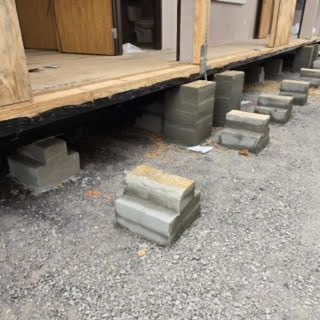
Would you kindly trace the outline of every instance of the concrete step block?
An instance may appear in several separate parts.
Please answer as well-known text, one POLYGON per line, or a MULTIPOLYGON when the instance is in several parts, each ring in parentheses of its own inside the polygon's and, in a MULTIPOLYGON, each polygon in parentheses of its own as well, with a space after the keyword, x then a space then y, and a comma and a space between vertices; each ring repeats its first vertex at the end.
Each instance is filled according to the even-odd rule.
POLYGON ((177 176, 167 174, 159 170, 145 165, 141 165, 127 175, 125 191, 123 196, 116 200, 116 223, 148 239, 156 242, 162 245, 169 245, 200 215, 200 194, 195 191, 195 182, 191 180, 177 176))
POLYGON ((68 154, 53 158, 44 164, 34 158, 28 157, 19 153, 8 158, 9 167, 11 176, 15 178, 27 188, 36 193, 39 193, 47 191, 66 181, 71 177, 78 174, 80 170, 80 164, 79 153, 70 151, 68 154))
POLYGON ((21 155, 26 157, 31 158, 43 164, 45 164, 56 158, 60 157, 67 154, 67 146, 65 141, 54 137, 50 137, 36 142, 32 144, 21 147, 17 152, 21 155))
POLYGON ((240 150, 243 149, 247 149, 253 153, 258 153, 268 144, 269 140, 269 133, 262 133, 241 129, 228 128, 224 128, 219 135, 219 142, 220 144, 229 148, 240 150))
POLYGON ((320 44, 314 44, 313 47, 314 47, 313 54, 313 63, 316 59, 317 60, 319 54, 320 44))
POLYGON ((293 103, 294 105, 298 105, 302 106, 306 104, 308 100, 308 93, 303 93, 287 91, 280 91, 280 93, 279 94, 283 96, 288 96, 293 97, 293 103))
POLYGON ((141 165, 127 175, 126 182, 125 195, 134 196, 146 200, 152 201, 153 203, 176 212, 181 212, 194 196, 195 188, 195 182, 191 180, 177 176, 167 174, 161 171, 146 165, 141 165))
POLYGON ((271 121, 273 121, 279 123, 284 123, 288 122, 291 116, 292 112, 292 108, 284 109, 286 108, 280 108, 269 106, 263 106, 259 105, 255 107, 255 112, 261 114, 268 115, 271 117, 271 121))
POLYGON ((184 145, 189 146, 194 146, 200 144, 211 135, 212 131, 212 116, 210 116, 202 119, 192 126, 189 126, 172 123, 166 121, 164 129, 165 134, 167 138, 173 142, 184 145))
POLYGON ((306 81, 288 80, 283 80, 281 83, 281 85, 280 90, 283 91, 287 92, 291 92, 308 93, 310 87, 310 83, 306 81))
POLYGON ((270 94, 261 94, 258 98, 257 105, 260 106, 270 107, 280 109, 287 109, 291 111, 292 110, 293 102, 293 98, 289 96, 285 96, 270 94))
POLYGON ((233 110, 227 114, 226 119, 226 127, 236 129, 242 129, 265 134, 269 132, 269 127, 268 127, 270 120, 270 116, 236 110, 233 110))
POLYGON ((320 60, 315 60, 313 63, 313 69, 320 69, 320 60))
POLYGON ((301 68, 300 76, 302 77, 309 78, 313 78, 320 79, 320 70, 316 69, 305 68, 301 68))

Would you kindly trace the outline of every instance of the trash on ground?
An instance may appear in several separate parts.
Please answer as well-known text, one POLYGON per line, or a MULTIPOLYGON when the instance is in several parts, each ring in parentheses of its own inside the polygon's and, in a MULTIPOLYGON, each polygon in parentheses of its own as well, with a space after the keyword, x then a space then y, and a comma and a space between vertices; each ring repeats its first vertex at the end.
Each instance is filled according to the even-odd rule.
POLYGON ((211 151, 214 148, 211 146, 203 146, 200 145, 196 146, 186 148, 188 149, 188 150, 200 153, 205 154, 211 151))
POLYGON ((140 48, 130 43, 126 43, 124 44, 123 45, 123 52, 124 56, 125 54, 129 54, 140 53, 144 51, 140 48))

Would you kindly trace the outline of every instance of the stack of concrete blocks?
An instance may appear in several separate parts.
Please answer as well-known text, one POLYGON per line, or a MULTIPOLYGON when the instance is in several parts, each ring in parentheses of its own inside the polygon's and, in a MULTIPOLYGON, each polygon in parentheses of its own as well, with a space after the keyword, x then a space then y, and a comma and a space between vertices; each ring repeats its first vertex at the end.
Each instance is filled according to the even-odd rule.
POLYGON ((125 191, 122 197, 116 200, 116 223, 145 238, 164 246, 172 244, 185 229, 190 226, 200 213, 200 194, 195 191, 195 182, 191 180, 177 176, 169 175, 149 166, 141 165, 127 175, 125 191))
POLYGON ((300 78, 301 80, 309 82, 311 86, 318 87, 320 84, 320 69, 314 69, 306 68, 302 68, 300 72, 300 78))
POLYGON ((155 103, 144 106, 143 105, 142 111, 142 115, 136 119, 136 126, 139 128, 156 133, 163 133, 164 119, 164 105, 159 102, 155 102, 155 103))
POLYGON ((76 152, 67 150, 66 141, 56 138, 51 137, 31 144, 18 149, 16 154, 8 158, 10 174, 26 187, 37 194, 51 189, 64 182, 73 176, 78 174, 80 170, 80 165, 79 154, 76 152))
POLYGON ((299 49, 298 50, 294 58, 292 69, 293 72, 299 72, 301 68, 311 68, 313 63, 314 57, 314 50, 315 50, 314 46, 310 45, 306 46, 305 46, 299 49))
POLYGON ((320 58, 318 61, 318 59, 314 61, 313 64, 313 69, 320 69, 320 58))
POLYGON ((248 68, 245 73, 245 82, 248 84, 263 83, 265 80, 265 71, 264 66, 258 65, 253 65, 248 68))
POLYGON ((290 118, 292 114, 293 102, 293 97, 275 95, 271 94, 263 94, 258 97, 257 105, 255 108, 255 112, 260 114, 269 115, 272 121, 280 123, 286 123, 290 118))
POLYGON ((266 79, 270 79, 278 76, 282 74, 283 68, 283 59, 274 59, 267 61, 264 66, 265 76, 266 79))
POLYGON ((281 83, 280 91, 280 95, 285 96, 289 96, 293 97, 293 104, 296 105, 301 105, 301 106, 306 104, 308 100, 309 91, 310 83, 306 81, 288 80, 283 80, 281 83))
POLYGON ((239 110, 240 108, 241 102, 243 95, 244 80, 245 74, 241 71, 226 71, 215 75, 216 86, 216 90, 214 112, 213 125, 217 127, 224 126, 226 119, 226 114, 232 110, 236 109, 239 110))
POLYGON ((166 95, 164 131, 166 137, 177 143, 190 146, 194 146, 199 144, 211 135, 214 104, 215 89, 216 85, 214 82, 201 80, 183 85, 178 88, 168 91, 166 95))
POLYGON ((224 129, 220 132, 219 137, 219 143, 224 146, 234 149, 246 149, 254 153, 258 153, 268 144, 269 140, 269 130, 270 116, 236 110, 233 110, 227 114, 226 119, 226 124, 224 129))
POLYGON ((312 46, 314 47, 313 55, 313 59, 312 64, 318 59, 319 54, 320 44, 316 44, 312 46))

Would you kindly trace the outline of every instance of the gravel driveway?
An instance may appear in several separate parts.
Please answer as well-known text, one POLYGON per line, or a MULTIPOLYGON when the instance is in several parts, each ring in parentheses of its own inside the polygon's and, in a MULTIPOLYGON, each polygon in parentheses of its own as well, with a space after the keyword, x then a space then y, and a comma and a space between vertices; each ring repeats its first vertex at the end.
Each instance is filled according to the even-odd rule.
MULTIPOLYGON (((50 192, 37 196, 30 195, 7 177, 0 182, 0 320, 80 320, 84 319, 147 320, 203 320, 207 319, 222 320, 320 320, 320 94, 320 90, 314 90, 307 106, 294 108, 294 117, 287 125, 272 125, 270 145, 258 155, 240 156, 237 151, 231 151, 217 145, 214 137, 206 142, 214 146, 213 151, 203 156, 175 145, 165 143, 160 137, 130 128, 110 134, 96 134, 81 143, 82 172, 80 176, 50 192), (141 163, 147 163, 171 173, 195 179, 202 194, 202 215, 171 248, 162 248, 146 241, 114 225, 114 199, 122 193, 125 173, 141 163)), ((246 93, 246 99, 256 99, 257 93, 264 89, 259 86, 246 93)), ((264 90, 271 91, 279 84, 267 82, 264 90)))

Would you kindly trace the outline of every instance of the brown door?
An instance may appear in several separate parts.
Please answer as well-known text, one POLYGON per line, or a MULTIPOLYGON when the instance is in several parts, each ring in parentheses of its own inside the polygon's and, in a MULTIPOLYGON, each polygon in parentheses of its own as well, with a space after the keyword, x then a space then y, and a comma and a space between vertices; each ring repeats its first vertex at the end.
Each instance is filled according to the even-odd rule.
POLYGON ((114 25, 112 0, 55 0, 55 9, 58 31, 58 37, 61 51, 69 53, 99 54, 110 55, 116 55, 114 36, 113 38, 113 29, 114 25))

